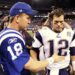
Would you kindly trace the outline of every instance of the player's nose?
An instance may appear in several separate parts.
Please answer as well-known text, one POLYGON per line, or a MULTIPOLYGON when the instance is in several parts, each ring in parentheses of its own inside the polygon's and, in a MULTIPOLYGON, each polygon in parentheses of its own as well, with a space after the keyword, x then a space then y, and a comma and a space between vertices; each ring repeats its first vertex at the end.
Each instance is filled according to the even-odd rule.
POLYGON ((30 18, 28 23, 30 24, 31 23, 31 19, 30 18))
POLYGON ((62 23, 58 22, 58 26, 62 25, 60 24, 62 23))

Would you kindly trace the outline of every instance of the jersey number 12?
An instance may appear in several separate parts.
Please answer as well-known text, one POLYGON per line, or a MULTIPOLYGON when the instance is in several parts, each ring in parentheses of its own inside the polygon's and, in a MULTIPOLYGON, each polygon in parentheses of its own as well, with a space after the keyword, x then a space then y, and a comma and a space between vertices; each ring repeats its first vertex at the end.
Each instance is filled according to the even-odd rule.
MULTIPOLYGON (((65 56, 67 54, 68 42, 67 40, 61 40, 59 42, 58 40, 58 45, 57 45, 58 47, 57 52, 58 50, 58 55, 62 55, 65 56)), ((52 40, 48 41, 50 42, 50 56, 52 56, 54 52, 54 41, 52 40)))

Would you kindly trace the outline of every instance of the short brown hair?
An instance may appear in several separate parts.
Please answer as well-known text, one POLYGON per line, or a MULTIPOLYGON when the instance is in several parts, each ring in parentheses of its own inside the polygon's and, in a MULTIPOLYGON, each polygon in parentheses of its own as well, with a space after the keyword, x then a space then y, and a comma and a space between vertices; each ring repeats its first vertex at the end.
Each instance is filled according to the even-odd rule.
POLYGON ((63 9, 59 8, 58 8, 54 10, 49 14, 49 18, 52 19, 53 19, 53 17, 54 15, 58 17, 62 15, 64 15, 64 13, 63 9))

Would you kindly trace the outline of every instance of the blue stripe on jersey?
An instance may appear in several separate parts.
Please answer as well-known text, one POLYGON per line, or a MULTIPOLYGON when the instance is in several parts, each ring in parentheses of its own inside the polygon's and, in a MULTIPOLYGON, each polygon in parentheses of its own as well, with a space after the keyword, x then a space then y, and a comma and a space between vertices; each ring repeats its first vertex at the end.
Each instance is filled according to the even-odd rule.
POLYGON ((39 41, 43 46, 43 41, 41 36, 39 32, 36 32, 35 38, 36 37, 39 41))
POLYGON ((74 33, 72 40, 72 42, 75 38, 75 35, 74 33))
POLYGON ((71 56, 75 56, 75 47, 71 47, 70 50, 70 52, 71 56))

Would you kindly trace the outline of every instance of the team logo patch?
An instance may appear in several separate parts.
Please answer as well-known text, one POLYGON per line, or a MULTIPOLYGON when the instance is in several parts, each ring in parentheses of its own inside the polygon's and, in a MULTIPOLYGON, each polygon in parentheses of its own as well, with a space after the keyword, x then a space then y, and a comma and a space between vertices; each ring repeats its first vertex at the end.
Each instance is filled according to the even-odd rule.
POLYGON ((24 10, 20 9, 19 12, 22 12, 24 10))
POLYGON ((9 38, 8 44, 10 44, 16 42, 17 42, 17 38, 11 38, 10 40, 9 38))
POLYGON ((71 32, 67 32, 67 36, 70 37, 71 37, 71 32))

